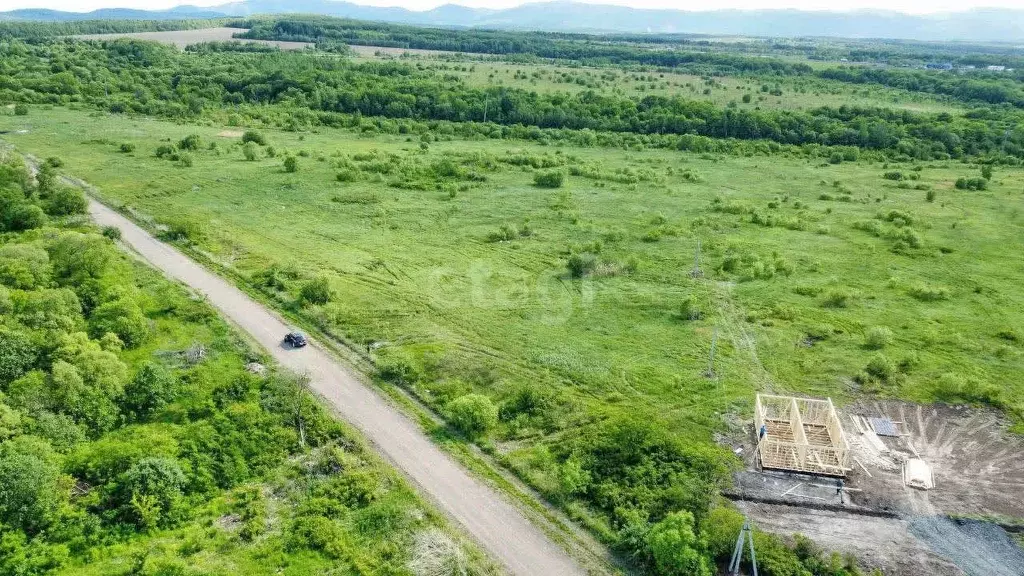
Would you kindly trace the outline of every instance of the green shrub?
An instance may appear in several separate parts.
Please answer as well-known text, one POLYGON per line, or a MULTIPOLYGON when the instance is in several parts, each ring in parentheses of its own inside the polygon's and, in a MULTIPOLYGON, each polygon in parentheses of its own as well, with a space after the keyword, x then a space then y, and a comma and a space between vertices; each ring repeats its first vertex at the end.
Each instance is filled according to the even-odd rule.
POLYGON ((184 150, 193 150, 191 151, 199 150, 201 144, 199 135, 195 134, 192 134, 187 136, 180 141, 178 145, 179 149, 184 150))
POLYGON ((144 341, 149 331, 149 322, 135 302, 127 298, 123 298, 102 304, 94 310, 89 320, 90 334, 93 338, 99 338, 107 333, 113 333, 129 348, 137 347, 144 341))
POLYGON ((866 373, 875 378, 884 382, 889 382, 895 375, 897 371, 895 365, 886 356, 881 353, 875 353, 869 360, 865 368, 866 373))
POLYGON ((1 214, 4 229, 11 231, 23 231, 43 227, 47 221, 46 215, 42 208, 33 204, 25 203, 19 203, 9 207, 1 214))
POLYGON ((567 270, 572 278, 580 278, 592 272, 597 267, 597 258, 594 254, 588 253, 572 253, 567 260, 567 270))
POLYGON ((979 191, 987 189, 988 185, 988 180, 981 178, 967 178, 961 177, 956 180, 955 185, 956 189, 969 190, 977 190, 979 191))
POLYGON ((133 152, 136 148, 135 144, 131 143, 122 143, 119 147, 119 151, 122 153, 129 153, 133 152))
POLYGON ((470 438, 477 438, 483 435, 497 424, 498 418, 498 410, 489 398, 480 394, 467 394, 456 399, 448 404, 447 409, 451 424, 458 430, 470 438))
POLYGON ((189 154, 183 152, 178 154, 177 162, 179 166, 184 167, 192 167, 194 162, 193 161, 193 157, 189 154))
POLYGON ((848 291, 841 289, 833 289, 828 292, 822 304, 825 308, 847 308, 852 297, 848 291))
POLYGON ((28 114, 29 110, 27 105, 23 103, 17 103, 13 110, 14 114, 18 116, 24 116, 28 114))
POLYGON ((333 297, 333 292, 330 286, 329 280, 324 276, 320 276, 305 282, 300 289, 300 302, 318 305, 324 305, 331 301, 333 297))
POLYGON ((908 289, 908 294, 917 300, 928 302, 946 300, 949 296, 949 290, 944 287, 930 286, 923 283, 917 283, 908 289))
POLYGON ((183 217, 178 217, 172 219, 166 223, 166 229, 162 235, 167 240, 174 241, 183 240, 191 242, 197 242, 204 236, 202 225, 196 221, 183 217))
POLYGON ((118 227, 114 226, 104 226, 102 229, 102 235, 107 238, 111 240, 117 241, 121 239, 122 235, 121 231, 118 227))
POLYGON ((692 296, 688 296, 681 301, 678 314, 681 319, 688 321, 700 320, 703 316, 703 312, 700 310, 692 296))
POLYGON ((541 172, 534 175, 534 182, 535 186, 543 188, 559 188, 563 186, 565 177, 564 173, 560 171, 550 171, 548 172, 541 172))
POLYGON ((981 177, 986 180, 991 180, 993 175, 993 168, 991 164, 986 164, 981 166, 981 177))
POLYGON ((88 202, 83 192, 79 189, 66 186, 59 186, 49 194, 44 203, 44 208, 46 213, 52 216, 66 216, 76 214, 83 214, 87 211, 88 202))
POLYGON ((487 239, 488 242, 505 242, 513 240, 521 235, 514 225, 503 224, 499 229, 488 234, 487 239))
POLYGON ((710 564, 703 553, 703 544, 697 537, 694 530, 695 519, 692 513, 685 511, 669 513, 664 519, 652 526, 646 537, 646 543, 654 562, 658 574, 666 576, 711 576, 713 572, 710 564))
POLYGON ((344 169, 339 171, 336 175, 336 180, 340 182, 353 182, 359 179, 360 172, 355 169, 344 169))
POLYGON ((865 335, 865 339, 864 343, 867 348, 878 350, 883 349, 891 343, 893 339, 893 333, 889 328, 882 326, 877 326, 869 329, 865 335))
POLYGON ((904 174, 899 171, 888 171, 883 174, 883 178, 894 181, 900 181, 904 179, 904 174))
POLYGON ((255 161, 257 158, 257 149, 256 145, 251 142, 246 142, 242 148, 242 152, 244 157, 246 161, 255 161))
POLYGON ((935 190, 928 190, 926 193, 926 201, 931 203, 935 201, 937 194, 935 190))
POLYGON ((283 166, 284 170, 289 173, 293 173, 297 172, 298 168, 298 162, 296 156, 288 156, 284 159, 283 166))
POLYGON ((155 156, 159 158, 163 158, 174 154, 175 150, 173 146, 165 144, 158 146, 155 150, 155 156))
POLYGON ((265 136, 261 133, 255 130, 246 130, 243 134, 241 141, 244 143, 253 143, 257 145, 262 146, 266 145, 266 140, 265 136))

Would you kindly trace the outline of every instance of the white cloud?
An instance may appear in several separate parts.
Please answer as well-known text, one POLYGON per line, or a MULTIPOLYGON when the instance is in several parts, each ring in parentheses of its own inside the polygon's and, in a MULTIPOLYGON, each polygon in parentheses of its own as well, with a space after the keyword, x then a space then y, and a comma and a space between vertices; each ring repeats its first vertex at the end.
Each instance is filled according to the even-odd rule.
MULTIPOLYGON (((712 5, 698 2, 681 2, 677 0, 602 0, 591 3, 617 4, 637 8, 669 8, 687 10, 791 8, 809 10, 824 10, 843 11, 865 9, 897 11, 912 13, 927 13, 957 11, 980 7, 1024 8, 1024 0, 719 0, 712 5)), ((201 6, 212 6, 225 3, 230 0, 0 0, 0 11, 22 8, 50 8, 60 10, 84 12, 100 8, 118 7, 144 9, 166 9, 182 4, 201 6)), ((351 0, 357 3, 381 6, 401 6, 414 10, 425 10, 444 4, 447 0, 351 0)), ((458 0, 454 3, 475 7, 503 8, 518 5, 522 1, 510 0, 458 0)))

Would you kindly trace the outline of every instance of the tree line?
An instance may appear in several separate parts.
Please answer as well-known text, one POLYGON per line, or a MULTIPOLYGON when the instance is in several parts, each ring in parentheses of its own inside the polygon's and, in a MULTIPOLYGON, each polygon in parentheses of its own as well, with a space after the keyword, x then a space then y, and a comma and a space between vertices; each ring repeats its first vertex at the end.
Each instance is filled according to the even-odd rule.
POLYGON ((305 116, 315 123, 323 121, 323 114, 346 114, 426 121, 475 122, 546 129, 578 130, 658 136, 666 135, 776 142, 783 145, 847 146, 922 159, 941 159, 983 156, 999 161, 1018 162, 1024 157, 1024 129, 1017 121, 1020 115, 997 109, 979 109, 963 115, 918 113, 877 108, 825 107, 807 111, 734 109, 676 96, 625 97, 585 91, 577 93, 538 93, 510 87, 477 88, 404 63, 384 62, 353 63, 337 57, 277 52, 258 54, 208 51, 185 53, 153 43, 128 40, 82 42, 62 39, 30 44, 16 41, 0 45, 0 100, 47 104, 85 102, 110 111, 184 117, 246 105, 283 105, 315 113, 305 116))

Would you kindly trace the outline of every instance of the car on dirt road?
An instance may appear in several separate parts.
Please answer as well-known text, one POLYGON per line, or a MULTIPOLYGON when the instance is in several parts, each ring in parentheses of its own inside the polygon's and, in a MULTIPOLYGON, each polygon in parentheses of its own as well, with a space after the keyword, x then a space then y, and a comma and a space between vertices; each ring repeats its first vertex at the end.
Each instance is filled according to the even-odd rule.
POLYGON ((294 348, 300 348, 306 346, 308 342, 306 336, 302 332, 296 331, 291 331, 284 338, 284 343, 294 348))

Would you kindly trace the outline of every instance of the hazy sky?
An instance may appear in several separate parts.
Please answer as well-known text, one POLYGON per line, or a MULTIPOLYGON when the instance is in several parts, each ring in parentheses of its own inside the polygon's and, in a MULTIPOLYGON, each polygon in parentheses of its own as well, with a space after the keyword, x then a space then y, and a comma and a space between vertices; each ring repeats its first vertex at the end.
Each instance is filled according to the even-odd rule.
MULTIPOLYGON (((596 0, 591 3, 616 4, 638 8, 671 8, 687 10, 702 10, 736 8, 742 9, 793 8, 812 10, 843 10, 874 9, 891 10, 914 13, 927 13, 964 10, 979 7, 993 7, 1022 8, 1024 0, 718 0, 712 3, 681 0, 596 0)), ((225 3, 231 0, 0 0, 0 11, 21 8, 49 8, 71 11, 86 11, 106 7, 124 7, 146 9, 162 9, 184 4, 211 6, 225 3)), ((521 0, 350 0, 356 3, 383 6, 402 6, 415 10, 425 10, 448 2, 477 7, 501 8, 523 4, 521 0)))

